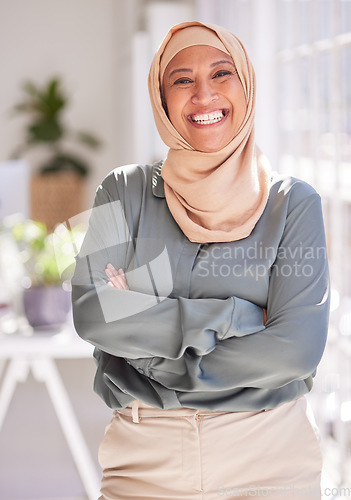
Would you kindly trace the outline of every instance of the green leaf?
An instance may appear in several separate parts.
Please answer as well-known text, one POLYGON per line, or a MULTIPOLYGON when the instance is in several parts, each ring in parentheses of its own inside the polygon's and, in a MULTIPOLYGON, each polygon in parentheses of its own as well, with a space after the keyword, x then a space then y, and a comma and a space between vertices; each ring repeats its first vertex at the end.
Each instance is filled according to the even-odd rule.
POLYGON ((46 119, 33 124, 28 128, 29 138, 30 142, 55 142, 59 140, 63 135, 63 129, 57 121, 53 119, 46 119))
POLYGON ((76 155, 66 154, 60 154, 53 157, 51 161, 42 166, 40 170, 43 174, 49 173, 66 170, 75 172, 79 175, 83 176, 87 175, 89 171, 89 167, 87 163, 76 155))
POLYGON ((22 260, 33 285, 55 285, 61 283, 66 279, 71 279, 74 270, 75 262, 72 241, 81 242, 84 236, 84 232, 82 228, 77 227, 71 230, 67 230, 59 235, 48 233, 45 225, 40 222, 31 220, 27 220, 16 224, 12 227, 12 234, 18 246, 22 260), (59 268, 64 271, 62 276, 60 275, 59 268))
POLYGON ((93 149, 98 149, 101 145, 101 141, 94 135, 88 132, 81 131, 83 132, 76 132, 75 136, 78 141, 93 149))

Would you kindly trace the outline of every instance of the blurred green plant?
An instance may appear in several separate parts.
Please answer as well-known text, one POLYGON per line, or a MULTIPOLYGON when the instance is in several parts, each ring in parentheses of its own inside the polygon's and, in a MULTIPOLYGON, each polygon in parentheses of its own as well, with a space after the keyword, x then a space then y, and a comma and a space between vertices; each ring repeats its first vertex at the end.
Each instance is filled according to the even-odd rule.
POLYGON ((18 246, 22 261, 25 267, 28 281, 25 287, 34 286, 56 286, 61 284, 72 277, 75 263, 74 256, 84 237, 84 232, 78 227, 71 230, 60 231, 59 237, 57 234, 48 232, 45 224, 30 219, 14 224, 11 230, 12 235, 18 246))
POLYGON ((69 101, 67 96, 63 89, 61 80, 57 77, 51 77, 42 87, 31 81, 24 82, 22 89, 24 93, 24 100, 14 106, 13 111, 17 114, 26 114, 29 120, 25 128, 25 139, 16 149, 13 154, 14 159, 20 158, 31 148, 37 146, 45 146, 50 149, 49 159, 39 167, 39 173, 45 173, 56 172, 64 170, 70 170, 82 176, 86 176, 90 169, 87 161, 80 156, 69 151, 66 144, 70 139, 91 149, 96 149, 101 146, 101 141, 94 135, 85 131, 75 132, 66 127, 63 120, 63 113, 67 108, 69 101))

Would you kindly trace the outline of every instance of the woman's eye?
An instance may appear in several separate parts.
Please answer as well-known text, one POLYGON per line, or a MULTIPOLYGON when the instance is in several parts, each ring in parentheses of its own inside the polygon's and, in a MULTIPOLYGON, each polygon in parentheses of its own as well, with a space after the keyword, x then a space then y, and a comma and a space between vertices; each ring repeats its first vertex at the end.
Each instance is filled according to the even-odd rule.
POLYGON ((222 70, 220 71, 219 71, 215 74, 213 78, 225 76, 233 74, 231 72, 231 71, 226 70, 222 70))
POLYGON ((181 84, 188 84, 192 82, 192 80, 188 78, 184 77, 185 78, 180 78, 174 82, 174 85, 181 84))

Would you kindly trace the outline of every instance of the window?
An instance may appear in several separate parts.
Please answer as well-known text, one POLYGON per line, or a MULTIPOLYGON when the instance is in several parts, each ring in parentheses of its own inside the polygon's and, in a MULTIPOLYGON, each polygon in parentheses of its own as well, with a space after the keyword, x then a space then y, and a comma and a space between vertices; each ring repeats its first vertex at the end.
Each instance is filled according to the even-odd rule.
POLYGON ((324 418, 334 412, 332 422, 328 422, 330 435, 338 442, 337 466, 340 471, 340 480, 345 480, 350 461, 350 449, 346 435, 351 436, 351 381, 350 377, 351 355, 351 188, 351 0, 275 0, 275 6, 279 15, 279 27, 277 31, 276 71, 278 103, 277 124, 279 168, 311 183, 321 195, 325 221, 334 301, 332 307, 330 338, 319 375, 323 381, 335 376, 339 381, 337 392, 335 388, 319 398, 320 412, 324 418))

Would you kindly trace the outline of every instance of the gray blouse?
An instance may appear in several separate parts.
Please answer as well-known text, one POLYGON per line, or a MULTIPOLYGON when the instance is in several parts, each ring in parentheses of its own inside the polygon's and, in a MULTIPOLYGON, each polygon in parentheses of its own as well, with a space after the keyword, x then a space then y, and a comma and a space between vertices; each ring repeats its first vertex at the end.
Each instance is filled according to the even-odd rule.
POLYGON ((227 243, 200 244, 189 241, 174 220, 167 206, 159 162, 152 166, 128 165, 112 171, 98 187, 87 234, 77 257, 72 289, 73 310, 75 327, 81 337, 94 345, 97 368, 94 389, 111 408, 123 408, 136 398, 159 408, 187 407, 220 411, 256 411, 273 408, 282 403, 298 398, 309 391, 326 343, 329 307, 329 284, 325 237, 319 196, 311 186, 300 180, 275 174, 265 210, 251 234, 245 239, 227 243), (130 291, 118 290, 107 285, 108 279, 103 272, 108 262, 125 271, 130 291), (267 320, 264 325, 263 307, 267 309, 267 320))

